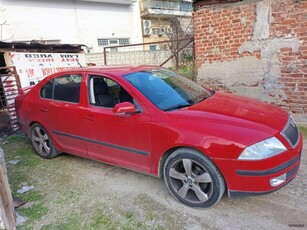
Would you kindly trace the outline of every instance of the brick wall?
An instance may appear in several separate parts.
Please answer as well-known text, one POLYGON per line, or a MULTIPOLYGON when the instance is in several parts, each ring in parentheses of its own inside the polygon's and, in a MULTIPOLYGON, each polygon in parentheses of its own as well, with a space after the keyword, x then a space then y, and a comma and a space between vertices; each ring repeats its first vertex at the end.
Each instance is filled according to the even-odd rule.
POLYGON ((194 21, 196 67, 198 71, 198 80, 203 84, 210 87, 253 97, 279 105, 295 114, 299 114, 306 118, 307 112, 307 45, 306 41, 307 35, 307 0, 272 0, 254 1, 246 0, 234 3, 219 3, 204 0, 195 2, 194 21))
POLYGON ((296 53, 287 47, 280 49, 279 58, 281 65, 281 72, 280 79, 284 86, 285 93, 289 96, 289 100, 287 100, 288 106, 293 113, 307 113, 307 36, 307 1, 281 1, 272 5, 272 16, 274 20, 272 21, 271 26, 270 36, 285 38, 290 37, 295 37, 299 39, 301 44, 296 53))

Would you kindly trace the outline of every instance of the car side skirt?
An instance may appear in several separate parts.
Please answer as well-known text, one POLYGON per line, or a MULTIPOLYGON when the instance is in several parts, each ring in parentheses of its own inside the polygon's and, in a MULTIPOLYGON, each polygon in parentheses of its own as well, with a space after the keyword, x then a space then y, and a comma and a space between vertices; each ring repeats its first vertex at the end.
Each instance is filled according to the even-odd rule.
POLYGON ((53 130, 52 129, 52 133, 57 135, 64 136, 71 138, 78 139, 76 140, 81 140, 87 142, 98 144, 103 146, 107 146, 108 147, 122 150, 137 154, 147 156, 151 155, 149 154, 151 153, 140 150, 135 149, 123 146, 115 145, 117 144, 108 143, 100 141, 87 138, 70 134, 57 131, 53 130))

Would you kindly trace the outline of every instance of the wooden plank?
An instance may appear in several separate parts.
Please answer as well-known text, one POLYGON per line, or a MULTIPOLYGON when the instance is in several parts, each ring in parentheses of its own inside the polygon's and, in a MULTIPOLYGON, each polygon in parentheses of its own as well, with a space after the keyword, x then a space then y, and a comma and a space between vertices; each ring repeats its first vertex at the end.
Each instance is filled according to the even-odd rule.
POLYGON ((8 183, 7 175, 7 171, 5 163, 3 150, 0 147, 0 223, 2 222, 4 226, 4 228, 8 230, 12 230, 16 229, 16 222, 14 212, 13 202, 10 187, 8 183))

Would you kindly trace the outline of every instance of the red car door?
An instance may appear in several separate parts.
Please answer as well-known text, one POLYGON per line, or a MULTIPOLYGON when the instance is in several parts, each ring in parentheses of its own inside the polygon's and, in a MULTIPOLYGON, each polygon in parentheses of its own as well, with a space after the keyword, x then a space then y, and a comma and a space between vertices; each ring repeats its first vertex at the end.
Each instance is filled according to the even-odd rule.
POLYGON ((76 74, 72 75, 66 74, 57 77, 47 82, 40 90, 40 96, 36 101, 36 105, 38 112, 40 115, 40 122, 47 130, 51 135, 59 151, 70 153, 81 156, 86 157, 87 155, 86 145, 82 139, 83 132, 82 121, 82 113, 84 112, 81 108, 81 88, 82 74, 76 74))
MULTIPOLYGON (((143 111, 133 114, 116 114, 112 111, 115 104, 121 102, 119 97, 124 89, 117 83, 110 79, 96 76, 94 77, 89 76, 88 84, 89 100, 89 106, 84 115, 85 127, 88 129, 86 141, 89 157, 94 159, 129 168, 139 171, 150 172, 151 142, 149 122, 151 121, 150 113, 144 108, 139 108, 143 111), (94 82, 101 85, 102 81, 109 84, 106 94, 108 94, 100 97, 101 101, 99 105, 99 96, 93 94, 99 94, 100 89, 94 89, 94 82)), ((128 100, 126 95, 124 101, 133 100, 132 97, 128 100)))

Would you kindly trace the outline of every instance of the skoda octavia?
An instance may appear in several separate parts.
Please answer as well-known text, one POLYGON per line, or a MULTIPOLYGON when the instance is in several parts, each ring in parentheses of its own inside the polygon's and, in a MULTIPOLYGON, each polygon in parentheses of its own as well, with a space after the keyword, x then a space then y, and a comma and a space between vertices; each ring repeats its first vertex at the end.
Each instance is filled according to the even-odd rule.
POLYGON ((288 113, 275 106, 240 96, 205 89, 192 81, 164 68, 153 66, 107 66, 100 68, 83 68, 57 73, 47 77, 33 87, 19 90, 19 95, 16 99, 16 110, 21 130, 28 134, 38 155, 44 158, 53 158, 64 152, 122 167, 163 178, 168 189, 173 196, 184 204, 194 207, 209 207, 217 203, 226 191, 231 196, 265 194, 275 191, 290 182, 298 172, 302 147, 302 138, 294 121, 288 113))

